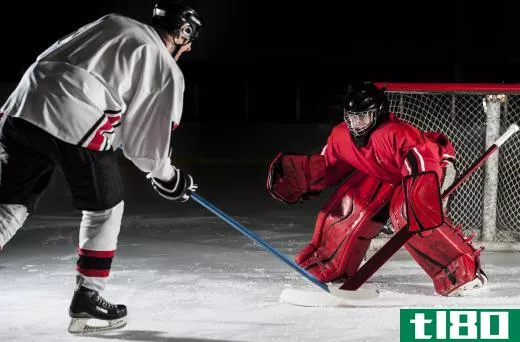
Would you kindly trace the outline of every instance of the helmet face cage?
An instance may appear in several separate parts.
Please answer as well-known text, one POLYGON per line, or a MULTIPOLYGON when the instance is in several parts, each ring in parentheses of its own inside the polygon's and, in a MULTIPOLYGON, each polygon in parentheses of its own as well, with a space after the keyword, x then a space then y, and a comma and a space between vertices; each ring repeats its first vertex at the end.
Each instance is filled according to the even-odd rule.
POLYGON ((200 28, 202 24, 196 13, 193 9, 186 9, 181 15, 182 24, 180 28, 180 35, 184 38, 189 42, 193 41, 199 36, 200 28))
POLYGON ((185 38, 186 42, 182 45, 186 45, 194 41, 199 35, 200 29, 202 26, 201 20, 197 12, 193 9, 187 6, 182 9, 178 7, 164 6, 164 8, 160 2, 156 4, 153 10, 153 19, 158 25, 168 30, 179 30, 181 37, 185 38))
POLYGON ((368 110, 366 111, 351 111, 344 108, 344 119, 348 126, 353 136, 362 136, 368 132, 376 123, 377 113, 377 109, 368 110))

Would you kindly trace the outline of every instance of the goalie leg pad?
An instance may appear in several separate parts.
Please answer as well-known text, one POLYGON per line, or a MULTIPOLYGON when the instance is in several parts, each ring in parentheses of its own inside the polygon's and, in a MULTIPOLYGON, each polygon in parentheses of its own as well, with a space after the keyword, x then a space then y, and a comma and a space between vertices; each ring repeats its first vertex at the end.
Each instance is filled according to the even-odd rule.
MULTIPOLYGON (((480 261, 479 256, 482 249, 476 249, 471 242, 472 237, 465 236, 461 228, 455 226, 449 218, 444 215, 444 222, 440 227, 427 231, 427 234, 416 234, 409 240, 405 246, 406 249, 423 270, 432 278, 436 292, 442 295, 448 295, 453 291, 476 278, 480 268, 480 261)), ((392 201, 391 219, 394 229, 398 230, 406 227, 407 223, 403 192, 400 187, 396 192, 392 201)))
POLYGON ((391 198, 395 187, 359 172, 354 172, 352 176, 339 187, 320 211, 316 220, 315 229, 311 243, 303 248, 298 254, 295 259, 298 264, 307 270, 322 282, 328 282, 336 280, 344 276, 349 276, 356 272, 363 259, 372 239, 376 237, 382 224, 372 219, 391 198))
POLYGON ((440 227, 435 229, 427 236, 423 237, 416 235, 411 238, 405 247, 413 257, 427 273, 432 278, 436 292, 442 295, 447 295, 454 290, 475 279, 480 267, 480 263, 479 256, 482 249, 476 249, 471 243, 471 238, 465 236, 460 227, 456 227, 449 219, 445 218, 445 223, 440 227))

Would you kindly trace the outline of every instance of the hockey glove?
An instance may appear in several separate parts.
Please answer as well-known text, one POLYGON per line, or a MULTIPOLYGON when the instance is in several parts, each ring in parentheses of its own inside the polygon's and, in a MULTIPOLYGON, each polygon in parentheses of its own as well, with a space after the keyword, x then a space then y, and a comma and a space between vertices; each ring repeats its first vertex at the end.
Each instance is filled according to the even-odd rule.
POLYGON ((170 181, 163 181, 156 178, 152 178, 152 185, 155 191, 161 196, 166 199, 174 201, 185 202, 190 198, 191 194, 197 190, 198 186, 195 184, 191 175, 184 171, 179 169, 175 169, 175 174, 170 181))
POLYGON ((274 198, 286 204, 294 204, 317 197, 325 187, 325 162, 323 156, 310 154, 295 154, 279 153, 270 165, 267 180, 267 192, 274 198))

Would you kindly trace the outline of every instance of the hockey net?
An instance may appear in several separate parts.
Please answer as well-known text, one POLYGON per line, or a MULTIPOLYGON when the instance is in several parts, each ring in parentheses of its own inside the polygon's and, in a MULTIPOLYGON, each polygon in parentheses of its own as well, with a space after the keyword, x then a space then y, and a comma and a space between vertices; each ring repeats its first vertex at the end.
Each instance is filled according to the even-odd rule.
MULTIPOLYGON (((456 149, 456 167, 458 175, 463 172, 513 123, 520 124, 520 86, 493 84, 426 84, 404 83, 377 83, 381 87, 385 87, 390 103, 390 109, 401 119, 411 123, 423 130, 443 132, 450 138, 456 149)), ((509 242, 520 242, 520 134, 516 134, 510 139, 482 166, 451 195, 447 202, 449 216, 456 224, 460 224, 466 234, 477 233, 475 238, 484 241, 509 242)))

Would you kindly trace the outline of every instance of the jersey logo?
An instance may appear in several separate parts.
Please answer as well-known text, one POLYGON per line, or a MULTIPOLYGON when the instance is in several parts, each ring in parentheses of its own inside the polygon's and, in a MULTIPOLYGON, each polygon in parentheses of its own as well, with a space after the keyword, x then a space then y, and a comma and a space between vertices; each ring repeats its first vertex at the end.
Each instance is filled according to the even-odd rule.
POLYGON ((112 148, 112 144, 111 137, 115 130, 121 123, 121 115, 120 111, 105 111, 103 115, 93 126, 81 140, 79 143, 79 145, 86 148, 90 150, 101 151, 107 151, 112 148))

